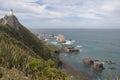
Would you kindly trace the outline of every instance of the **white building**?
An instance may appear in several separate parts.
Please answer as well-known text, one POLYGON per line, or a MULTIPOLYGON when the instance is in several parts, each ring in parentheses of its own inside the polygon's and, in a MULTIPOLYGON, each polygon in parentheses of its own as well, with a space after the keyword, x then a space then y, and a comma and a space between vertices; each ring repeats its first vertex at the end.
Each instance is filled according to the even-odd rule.
POLYGON ((9 12, 7 15, 8 16, 12 16, 13 14, 13 10, 11 8, 9 12))

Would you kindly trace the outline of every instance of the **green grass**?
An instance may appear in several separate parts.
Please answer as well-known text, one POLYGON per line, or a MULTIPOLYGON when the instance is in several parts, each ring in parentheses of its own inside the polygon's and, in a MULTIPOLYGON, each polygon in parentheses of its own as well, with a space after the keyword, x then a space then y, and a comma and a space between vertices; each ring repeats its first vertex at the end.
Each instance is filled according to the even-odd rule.
POLYGON ((59 61, 58 55, 57 57, 54 53, 54 49, 55 51, 56 47, 50 44, 45 43, 47 42, 40 41, 37 37, 24 27, 23 28, 22 24, 18 31, 14 28, 8 25, 2 25, 1 23, 0 28, 0 80, 72 80, 68 77, 67 77, 66 73, 61 71, 56 68, 56 63, 58 59, 59 61))
POLYGON ((39 40, 38 38, 27 29, 21 25, 22 26, 18 29, 20 30, 17 30, 14 28, 8 25, 0 25, 0 32, 3 32, 8 33, 6 34, 13 38, 21 42, 26 45, 26 46, 32 50, 39 56, 40 56, 45 60, 47 60, 51 58, 55 57, 55 55, 53 55, 53 51, 51 50, 49 50, 51 49, 47 47, 49 46, 44 45, 44 42, 39 40))

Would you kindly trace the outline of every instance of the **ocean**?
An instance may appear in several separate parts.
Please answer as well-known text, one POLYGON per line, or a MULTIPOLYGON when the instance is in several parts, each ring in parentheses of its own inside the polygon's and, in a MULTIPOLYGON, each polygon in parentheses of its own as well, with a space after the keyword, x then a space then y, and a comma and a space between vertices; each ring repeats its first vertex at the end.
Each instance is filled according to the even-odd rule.
MULTIPOLYGON (((71 39, 75 41, 73 44, 75 46, 80 46, 80 53, 76 54, 77 53, 69 54, 60 54, 60 58, 64 61, 66 62, 77 71, 81 71, 84 72, 92 78, 92 80, 102 80, 106 78, 108 79, 112 73, 112 77, 114 78, 120 76, 120 29, 31 29, 32 32, 42 34, 40 33, 53 34, 56 36, 59 34, 63 34, 67 40, 71 39), (88 56, 92 58, 94 60, 100 60, 105 65, 103 65, 106 69, 102 71, 97 73, 95 72, 94 71, 92 67, 87 67, 83 64, 82 60, 87 56, 88 56), (113 61, 117 64, 107 64, 106 61, 110 61, 109 60, 113 61), (113 70, 107 69, 109 68, 114 68, 113 70)), ((47 40, 50 42, 55 42, 55 39, 50 40, 46 35, 47 40)))

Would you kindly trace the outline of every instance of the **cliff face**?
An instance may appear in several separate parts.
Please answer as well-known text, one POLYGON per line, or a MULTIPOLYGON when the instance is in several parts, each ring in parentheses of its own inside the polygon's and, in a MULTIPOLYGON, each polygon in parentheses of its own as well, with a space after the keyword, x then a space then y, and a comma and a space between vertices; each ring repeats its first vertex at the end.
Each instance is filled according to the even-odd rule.
POLYGON ((54 53, 55 48, 54 47, 53 45, 46 45, 46 42, 40 41, 35 35, 22 25, 20 23, 16 17, 14 16, 16 15, 9 15, 11 16, 6 15, 4 18, 0 19, 0 80, 37 80, 70 80, 66 75, 65 73, 61 71, 56 68, 56 63, 58 59, 58 58, 54 53), (7 72, 8 70, 8 73, 4 73, 7 72), (10 76, 5 76, 8 75, 10 76))
POLYGON ((6 26, 6 24, 10 25, 10 26, 15 28, 18 29, 19 29, 19 28, 21 25, 19 21, 18 20, 15 15, 9 15, 11 16, 5 15, 1 20, 0 18, 0 23, 5 24, 6 26))

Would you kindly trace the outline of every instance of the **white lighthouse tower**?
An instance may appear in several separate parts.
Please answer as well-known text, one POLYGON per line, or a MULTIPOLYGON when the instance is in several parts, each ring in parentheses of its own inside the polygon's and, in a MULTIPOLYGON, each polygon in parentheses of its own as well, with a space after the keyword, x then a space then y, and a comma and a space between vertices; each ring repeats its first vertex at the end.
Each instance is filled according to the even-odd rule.
POLYGON ((9 12, 7 15, 8 16, 13 16, 13 10, 11 8, 9 12))

